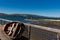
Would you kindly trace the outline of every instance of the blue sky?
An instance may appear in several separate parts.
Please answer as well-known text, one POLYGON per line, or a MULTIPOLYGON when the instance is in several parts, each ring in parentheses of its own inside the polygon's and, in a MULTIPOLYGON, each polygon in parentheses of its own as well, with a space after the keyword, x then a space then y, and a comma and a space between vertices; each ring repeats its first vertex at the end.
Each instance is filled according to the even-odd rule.
POLYGON ((60 0, 0 0, 0 12, 3 13, 11 14, 14 13, 27 14, 29 14, 40 15, 45 16, 56 17, 60 17, 60 0))

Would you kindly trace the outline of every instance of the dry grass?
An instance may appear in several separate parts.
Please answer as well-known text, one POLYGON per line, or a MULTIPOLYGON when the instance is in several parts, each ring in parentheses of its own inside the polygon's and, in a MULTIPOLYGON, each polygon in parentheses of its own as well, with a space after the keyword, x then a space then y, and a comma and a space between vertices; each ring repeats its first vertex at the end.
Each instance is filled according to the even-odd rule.
POLYGON ((39 23, 39 25, 38 22, 33 22, 31 23, 36 25, 47 26, 60 26, 60 21, 56 21, 44 20, 40 20, 40 22, 48 23, 46 24, 39 23))

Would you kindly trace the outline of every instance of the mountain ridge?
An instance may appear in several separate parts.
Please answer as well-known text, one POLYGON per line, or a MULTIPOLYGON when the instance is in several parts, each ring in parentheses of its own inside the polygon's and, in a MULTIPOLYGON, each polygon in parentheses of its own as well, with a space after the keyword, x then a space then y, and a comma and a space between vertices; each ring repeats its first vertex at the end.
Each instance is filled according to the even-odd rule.
POLYGON ((60 19, 60 17, 52 17, 42 16, 30 14, 12 14, 0 13, 0 16, 21 16, 25 17, 29 19, 33 18, 34 19, 41 19, 39 18, 44 19, 60 19))

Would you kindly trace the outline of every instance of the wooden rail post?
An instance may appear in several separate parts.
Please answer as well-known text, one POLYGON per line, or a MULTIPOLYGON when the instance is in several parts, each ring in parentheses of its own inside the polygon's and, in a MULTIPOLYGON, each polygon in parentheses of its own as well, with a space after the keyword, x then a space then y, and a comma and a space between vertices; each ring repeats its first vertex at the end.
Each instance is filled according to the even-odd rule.
POLYGON ((31 32, 31 26, 28 26, 28 36, 29 40, 30 40, 31 32))
POLYGON ((57 40, 60 40, 60 34, 58 32, 57 35, 57 40))
POLYGON ((2 25, 2 20, 0 20, 0 21, 2 25))

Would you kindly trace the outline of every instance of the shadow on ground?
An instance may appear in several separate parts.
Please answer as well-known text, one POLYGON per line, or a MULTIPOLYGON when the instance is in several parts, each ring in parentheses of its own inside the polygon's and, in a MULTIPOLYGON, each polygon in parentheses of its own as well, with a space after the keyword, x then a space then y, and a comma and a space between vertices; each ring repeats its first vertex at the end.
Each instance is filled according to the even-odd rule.
POLYGON ((29 40, 29 39, 23 36, 22 37, 18 39, 13 39, 16 40, 29 40))

